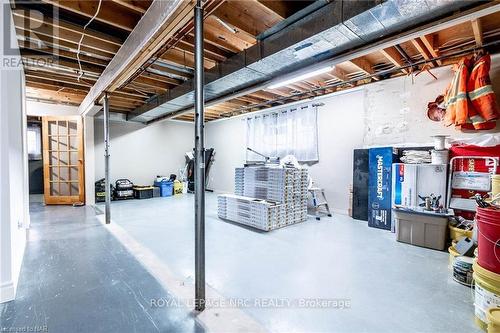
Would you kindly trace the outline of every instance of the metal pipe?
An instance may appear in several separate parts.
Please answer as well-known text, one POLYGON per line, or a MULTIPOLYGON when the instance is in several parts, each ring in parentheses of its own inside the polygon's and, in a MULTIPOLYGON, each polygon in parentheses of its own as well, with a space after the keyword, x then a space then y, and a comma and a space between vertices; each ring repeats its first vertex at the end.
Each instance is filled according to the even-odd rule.
POLYGON ((110 187, 109 164, 109 155, 110 157, 109 150, 109 106, 108 95, 109 94, 105 93, 104 100, 104 111, 103 109, 104 117, 104 148, 105 152, 104 156, 105 168, 105 223, 110 225, 110 208, 111 198, 110 187))
POLYGON ((317 88, 313 88, 309 90, 292 94, 290 96, 282 97, 256 104, 249 105, 236 110, 219 114, 219 117, 230 117, 244 113, 244 111, 257 107, 265 106, 274 103, 281 102, 298 97, 324 90, 347 84, 354 83, 360 80, 372 78, 376 76, 389 74, 401 71, 402 69, 406 69, 414 66, 418 66, 433 61, 456 57, 469 54, 478 50, 499 45, 500 41, 493 41, 483 45, 482 47, 474 47, 429 59, 425 59, 414 62, 413 63, 380 71, 373 74, 368 74, 345 81, 342 81, 325 85, 317 88))
POLYGON ((195 39, 195 166, 194 170, 195 192, 195 309, 202 312, 205 308, 205 160, 204 137, 204 90, 203 35, 203 9, 201 0, 197 0, 194 11, 195 39))

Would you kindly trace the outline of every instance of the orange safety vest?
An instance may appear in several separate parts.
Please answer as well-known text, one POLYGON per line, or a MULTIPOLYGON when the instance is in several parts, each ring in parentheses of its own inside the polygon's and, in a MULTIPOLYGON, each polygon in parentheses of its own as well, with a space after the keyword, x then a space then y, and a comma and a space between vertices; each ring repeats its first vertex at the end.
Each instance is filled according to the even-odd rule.
POLYGON ((495 96, 489 75, 491 64, 491 58, 489 53, 478 58, 474 64, 467 85, 468 96, 473 108, 472 112, 468 115, 471 121, 474 129, 491 129, 495 128, 499 114, 495 96))
POLYGON ((458 130, 486 130, 496 128, 496 121, 499 117, 498 109, 494 92, 492 88, 489 73, 491 63, 491 59, 489 55, 483 55, 474 62, 474 58, 464 58, 456 65, 456 73, 445 95, 446 110, 445 123, 446 126, 455 125, 458 130), (472 70, 468 73, 471 66, 472 70))

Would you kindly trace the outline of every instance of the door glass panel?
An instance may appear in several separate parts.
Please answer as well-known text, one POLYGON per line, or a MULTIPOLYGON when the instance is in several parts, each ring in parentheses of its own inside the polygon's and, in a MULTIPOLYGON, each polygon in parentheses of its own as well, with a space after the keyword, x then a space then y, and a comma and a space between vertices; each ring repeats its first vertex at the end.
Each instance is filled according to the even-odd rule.
POLYGON ((69 149, 72 150, 77 150, 78 148, 78 138, 75 136, 70 136, 69 139, 70 144, 69 149))
POLYGON ((68 137, 66 136, 60 136, 58 137, 59 143, 59 151, 67 151, 68 149, 68 137))
POLYGON ((69 153, 70 159, 70 164, 73 166, 78 166, 78 152, 71 152, 69 153))
POLYGON ((70 168, 61 166, 59 172, 59 176, 60 180, 65 181, 71 180, 69 178, 69 169, 70 168))
POLYGON ((60 185, 60 195, 63 196, 69 196, 70 194, 70 186, 68 182, 61 182, 60 185))
POLYGON ((50 151, 49 154, 49 164, 50 166, 57 165, 59 164, 58 153, 57 151, 50 151))
POLYGON ((68 127, 68 122, 66 121, 60 121, 58 122, 59 128, 59 135, 64 135, 64 136, 68 135, 68 130, 67 125, 68 127))
POLYGON ((66 151, 63 151, 59 152, 60 165, 64 166, 68 166, 69 164, 69 153, 66 151))
POLYGON ((71 182, 70 188, 71 194, 72 195, 77 195, 79 194, 79 190, 78 183, 76 182, 71 182))
POLYGON ((69 170, 70 170, 70 179, 74 181, 74 180, 78 180, 78 167, 76 166, 71 166, 69 170))
POLYGON ((77 122, 73 121, 69 121, 68 123, 69 129, 69 135, 73 135, 76 136, 77 134, 77 122))
POLYGON ((57 151, 58 149, 58 141, 57 136, 53 136, 49 137, 49 150, 52 151, 57 151))
POLYGON ((56 181, 60 178, 57 176, 59 175, 58 171, 58 167, 50 167, 49 170, 50 177, 50 181, 56 181))
POLYGON ((49 131, 48 135, 58 135, 58 130, 57 121, 49 121, 48 124, 48 131, 49 131))
POLYGON ((59 183, 55 182, 51 182, 50 185, 50 195, 55 196, 61 195, 59 193, 59 183))

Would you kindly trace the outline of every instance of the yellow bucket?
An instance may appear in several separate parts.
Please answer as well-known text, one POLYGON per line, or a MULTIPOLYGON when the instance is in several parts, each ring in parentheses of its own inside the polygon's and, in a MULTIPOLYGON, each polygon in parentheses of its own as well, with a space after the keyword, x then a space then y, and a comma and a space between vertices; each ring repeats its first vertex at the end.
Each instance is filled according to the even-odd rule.
POLYGON ((174 187, 174 195, 181 195, 183 192, 183 185, 180 181, 176 180, 175 180, 173 185, 174 187))
POLYGON ((487 328, 487 332, 490 333, 500 333, 500 308, 490 308, 487 313, 488 324, 487 328))
POLYGON ((488 324, 488 319, 487 314, 490 308, 500 308, 500 275, 489 271, 483 268, 474 260, 473 268, 474 272, 473 275, 475 286, 475 298, 474 302, 475 308, 475 322, 480 328, 486 331, 488 324))
POLYGON ((450 237, 453 240, 458 241, 465 237, 472 238, 473 234, 473 231, 471 230, 465 230, 451 226, 452 225, 449 225, 450 237))

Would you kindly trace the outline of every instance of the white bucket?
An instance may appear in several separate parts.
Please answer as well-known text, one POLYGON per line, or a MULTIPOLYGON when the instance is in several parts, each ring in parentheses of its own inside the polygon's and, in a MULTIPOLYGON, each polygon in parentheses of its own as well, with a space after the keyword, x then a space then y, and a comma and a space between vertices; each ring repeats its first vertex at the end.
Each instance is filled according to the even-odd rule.
POLYGON ((445 148, 445 141, 446 137, 449 137, 446 135, 437 135, 432 137, 434 140, 434 146, 435 150, 444 150, 445 148))
POLYGON ((434 164, 448 164, 449 160, 449 150, 445 149, 443 150, 432 150, 431 153, 431 163, 434 164))

